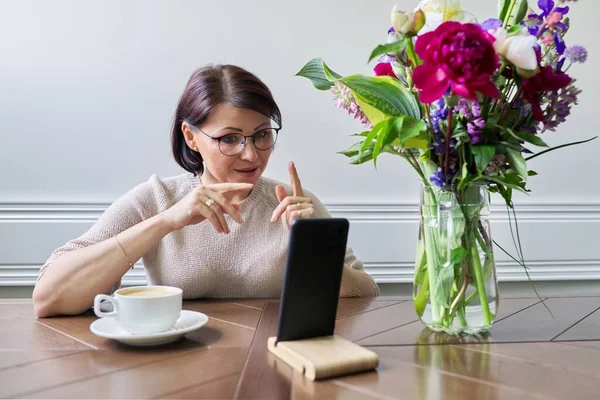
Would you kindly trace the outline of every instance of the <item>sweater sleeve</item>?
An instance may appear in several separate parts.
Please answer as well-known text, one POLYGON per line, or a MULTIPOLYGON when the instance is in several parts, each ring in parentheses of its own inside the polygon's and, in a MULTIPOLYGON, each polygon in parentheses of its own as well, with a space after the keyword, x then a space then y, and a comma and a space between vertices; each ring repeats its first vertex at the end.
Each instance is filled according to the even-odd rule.
MULTIPOLYGON (((51 263, 66 253, 92 245, 106 240, 131 227, 139 223, 143 220, 138 203, 131 195, 133 190, 112 203, 92 226, 87 231, 77 238, 71 240, 53 251, 45 263, 41 268, 38 277, 38 281, 51 263)), ((120 280, 114 284, 113 291, 119 288, 121 283, 120 280)))
MULTIPOLYGON (((346 251, 344 262, 344 266, 363 272, 371 281, 374 289, 374 295, 379 296, 380 292, 379 288, 377 284, 371 276, 365 271, 363 262, 355 256, 352 248, 348 247, 346 251)), ((331 218, 331 215, 327 209, 322 203, 314 194, 310 192, 305 190, 305 195, 311 199, 315 208, 315 218, 331 218)))

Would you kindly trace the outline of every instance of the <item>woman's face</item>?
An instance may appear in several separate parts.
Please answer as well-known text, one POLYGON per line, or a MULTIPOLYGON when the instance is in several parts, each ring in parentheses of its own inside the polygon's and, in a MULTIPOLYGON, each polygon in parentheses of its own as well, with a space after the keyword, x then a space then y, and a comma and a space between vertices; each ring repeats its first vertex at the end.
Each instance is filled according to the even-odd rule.
POLYGON ((271 129, 271 119, 253 110, 236 107, 228 103, 224 103, 215 107, 203 124, 195 128, 183 123, 182 128, 188 146, 202 155, 204 162, 205 170, 201 178, 204 184, 225 183, 256 183, 266 168, 273 148, 272 146, 266 150, 256 149, 269 147, 271 134, 275 139, 276 135, 271 129), (247 136, 245 146, 241 135, 248 136, 255 134, 256 146, 251 137, 247 136))

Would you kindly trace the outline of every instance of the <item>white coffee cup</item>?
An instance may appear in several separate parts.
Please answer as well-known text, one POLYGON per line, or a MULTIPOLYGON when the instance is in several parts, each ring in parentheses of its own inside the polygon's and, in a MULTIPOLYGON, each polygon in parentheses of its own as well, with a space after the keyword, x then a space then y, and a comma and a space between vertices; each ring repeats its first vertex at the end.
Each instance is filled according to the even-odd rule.
POLYGON ((118 324, 126 331, 133 334, 147 334, 163 332, 172 328, 180 316, 182 307, 182 289, 168 286, 137 286, 119 289, 111 296, 102 294, 95 297, 94 302, 94 312, 99 317, 115 317, 118 324), (101 301, 112 303, 114 311, 106 312, 99 309, 101 301))

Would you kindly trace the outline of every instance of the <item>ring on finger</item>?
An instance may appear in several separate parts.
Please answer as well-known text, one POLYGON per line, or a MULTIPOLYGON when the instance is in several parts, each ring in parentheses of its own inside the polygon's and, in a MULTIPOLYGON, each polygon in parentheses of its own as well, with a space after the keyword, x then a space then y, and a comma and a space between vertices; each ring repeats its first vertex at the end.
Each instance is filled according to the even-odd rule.
POLYGON ((210 208, 214 203, 214 200, 210 198, 206 200, 205 205, 210 208))

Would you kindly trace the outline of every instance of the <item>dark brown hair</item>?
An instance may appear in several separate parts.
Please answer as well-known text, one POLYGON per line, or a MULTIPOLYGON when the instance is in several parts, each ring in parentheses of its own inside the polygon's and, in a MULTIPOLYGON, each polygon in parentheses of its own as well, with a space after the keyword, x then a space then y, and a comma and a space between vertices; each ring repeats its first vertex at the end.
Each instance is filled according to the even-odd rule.
POLYGON ((201 154, 190 149, 186 143, 182 132, 181 125, 184 121, 193 126, 200 126, 216 106, 223 103, 229 103, 236 107, 250 109, 260 113, 270 118, 281 127, 281 113, 269 89, 258 77, 244 69, 233 65, 208 65, 193 72, 179 100, 174 117, 171 140, 173 156, 178 164, 184 169, 200 176, 203 172, 203 159, 201 154))

